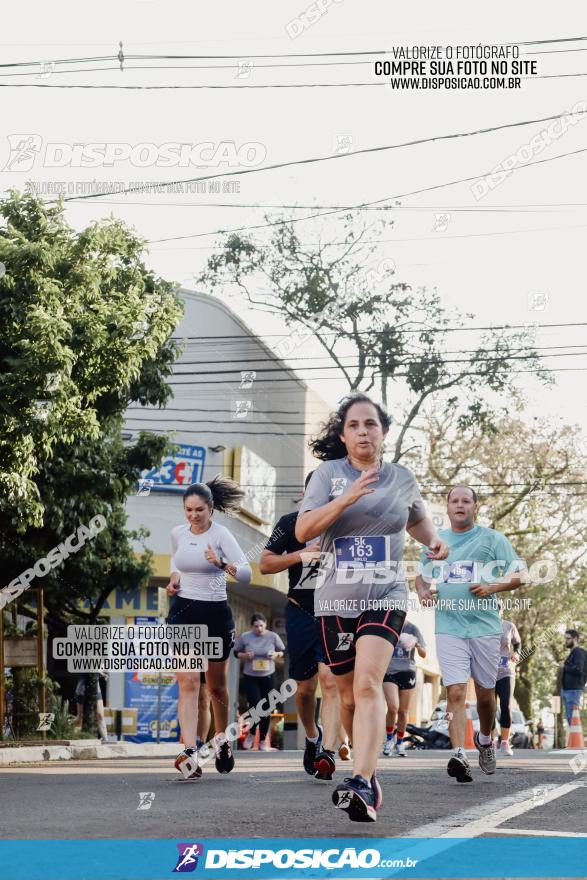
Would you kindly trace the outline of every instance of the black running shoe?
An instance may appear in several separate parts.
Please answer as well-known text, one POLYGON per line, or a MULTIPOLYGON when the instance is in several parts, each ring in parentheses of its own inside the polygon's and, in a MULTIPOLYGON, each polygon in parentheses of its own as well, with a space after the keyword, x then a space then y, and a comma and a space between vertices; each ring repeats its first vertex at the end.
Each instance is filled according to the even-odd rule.
POLYGON ((175 760, 175 768, 187 779, 193 779, 202 777, 202 769, 198 760, 198 756, 196 750, 188 747, 179 754, 175 760))
POLYGON ((458 756, 454 755, 450 759, 447 766, 447 772, 449 776, 456 778, 457 782, 461 783, 472 782, 473 778, 471 772, 470 766, 467 760, 458 756))
POLYGON ((315 744, 306 738, 303 760, 303 765, 305 770, 309 775, 314 776, 315 774, 314 762, 317 754, 321 749, 323 736, 323 731, 321 725, 316 725, 318 730, 318 739, 315 744))
POLYGON ((331 780, 336 767, 334 756, 334 752, 325 749, 321 749, 316 756, 314 763, 314 774, 315 778, 328 781, 331 780))
POLYGON ((216 751, 215 765, 216 769, 219 773, 229 773, 234 768, 235 762, 231 747, 228 742, 223 742, 216 751))
POLYGON ((346 811, 351 821, 360 822, 375 822, 378 797, 376 792, 364 777, 358 775, 351 778, 346 778, 342 784, 338 785, 332 795, 332 799, 335 807, 346 811))

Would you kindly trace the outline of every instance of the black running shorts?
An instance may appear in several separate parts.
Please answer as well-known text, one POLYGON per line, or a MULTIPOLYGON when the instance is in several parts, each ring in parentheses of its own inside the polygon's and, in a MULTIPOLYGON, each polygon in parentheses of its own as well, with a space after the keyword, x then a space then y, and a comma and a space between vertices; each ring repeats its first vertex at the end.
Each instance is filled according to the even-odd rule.
POLYGON ((355 644, 362 635, 375 635, 395 646, 399 638, 406 615, 406 611, 394 609, 395 610, 367 610, 355 618, 347 618, 336 616, 319 617, 318 620, 324 652, 325 662, 335 675, 342 675, 354 670, 356 653, 355 644))
POLYGON ((287 649, 289 657, 289 676, 297 681, 308 680, 318 673, 318 663, 325 662, 318 622, 313 615, 293 602, 287 602, 285 617, 287 640, 287 649))
POLYGON ((409 690, 414 688, 416 684, 416 670, 402 670, 391 673, 387 673, 384 677, 384 683, 393 683, 401 690, 409 690))
POLYGON ((171 600, 170 611, 167 620, 167 624, 199 625, 207 627, 207 636, 211 638, 221 638, 223 647, 220 662, 228 659, 235 641, 235 624, 230 607, 227 601, 204 601, 187 599, 176 595, 171 600))

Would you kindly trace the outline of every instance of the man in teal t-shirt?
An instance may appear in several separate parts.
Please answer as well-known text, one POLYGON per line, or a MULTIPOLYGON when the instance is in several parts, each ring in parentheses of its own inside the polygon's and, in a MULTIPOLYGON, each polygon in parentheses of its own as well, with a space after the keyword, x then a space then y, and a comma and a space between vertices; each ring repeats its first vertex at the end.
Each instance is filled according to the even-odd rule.
POLYGON ((491 735, 496 713, 495 687, 500 653, 501 623, 495 593, 515 589, 523 583, 519 573, 526 569, 506 537, 498 531, 475 524, 478 507, 476 492, 468 486, 454 486, 448 494, 447 511, 452 528, 439 531, 440 538, 448 543, 450 550, 447 561, 433 564, 425 552, 421 559, 421 572, 416 579, 416 588, 422 604, 436 606, 436 647, 444 684, 447 689, 447 713, 452 716, 450 727, 451 740, 455 751, 448 764, 448 773, 460 782, 473 781, 464 746, 466 730, 465 700, 469 676, 474 679, 481 732, 475 734, 474 741, 479 753, 479 766, 488 775, 495 773, 496 753, 491 735), (436 582, 437 593, 431 594, 432 582, 436 582))

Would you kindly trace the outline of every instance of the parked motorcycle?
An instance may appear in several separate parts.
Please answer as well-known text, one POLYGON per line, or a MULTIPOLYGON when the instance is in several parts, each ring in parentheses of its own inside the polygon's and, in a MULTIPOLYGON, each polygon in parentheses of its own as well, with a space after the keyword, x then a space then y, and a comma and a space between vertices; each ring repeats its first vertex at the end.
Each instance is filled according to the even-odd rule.
POLYGON ((407 724, 406 729, 407 734, 404 738, 404 743, 410 748, 421 750, 428 750, 449 749, 452 747, 446 723, 435 721, 427 727, 421 727, 411 724, 407 724))

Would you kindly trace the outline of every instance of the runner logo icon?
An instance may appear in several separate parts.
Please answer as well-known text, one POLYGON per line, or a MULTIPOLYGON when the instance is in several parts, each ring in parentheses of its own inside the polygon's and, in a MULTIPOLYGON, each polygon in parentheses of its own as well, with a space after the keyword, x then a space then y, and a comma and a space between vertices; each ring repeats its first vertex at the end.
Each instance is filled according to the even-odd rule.
POLYGON ((199 843, 181 843, 176 845, 179 851, 177 863, 172 872, 177 873, 192 872, 196 869, 198 862, 198 857, 203 856, 203 845, 199 843))
POLYGON ((341 632, 337 634, 338 636, 338 642, 336 650, 345 651, 349 650, 354 638, 354 633, 349 633, 341 632))
POLYGON ((347 483, 347 479, 343 477, 332 477, 331 480, 331 486, 330 495, 334 497, 338 496, 342 494, 345 488, 347 483))

